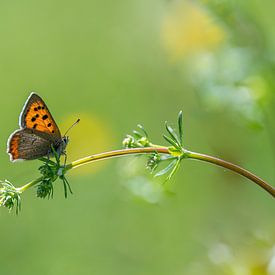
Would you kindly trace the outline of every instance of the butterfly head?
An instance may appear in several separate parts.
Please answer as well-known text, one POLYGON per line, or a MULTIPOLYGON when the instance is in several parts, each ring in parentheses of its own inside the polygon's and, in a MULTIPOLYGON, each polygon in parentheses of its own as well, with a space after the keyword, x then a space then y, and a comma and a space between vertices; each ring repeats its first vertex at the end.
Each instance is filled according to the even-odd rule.
POLYGON ((61 140, 61 142, 58 147, 57 149, 57 153, 60 155, 65 154, 65 150, 67 145, 69 142, 69 137, 67 136, 63 136, 61 140))
POLYGON ((61 155, 61 154, 65 154, 65 150, 67 145, 69 142, 69 137, 66 135, 70 129, 71 129, 76 125, 79 123, 80 119, 78 119, 73 125, 69 127, 69 128, 66 132, 64 136, 61 138, 61 142, 58 144, 58 148, 56 149, 58 154, 61 155))
POLYGON ((62 136, 62 142, 66 147, 69 142, 69 137, 68 136, 64 136, 63 138, 62 136))

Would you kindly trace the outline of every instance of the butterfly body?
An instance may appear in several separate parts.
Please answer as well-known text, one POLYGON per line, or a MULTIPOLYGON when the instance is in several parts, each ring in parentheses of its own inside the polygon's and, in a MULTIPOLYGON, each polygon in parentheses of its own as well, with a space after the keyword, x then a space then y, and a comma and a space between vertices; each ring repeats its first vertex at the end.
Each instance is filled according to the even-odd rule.
POLYGON ((52 147, 56 151, 58 155, 65 154, 65 149, 68 142, 68 137, 62 137, 60 133, 59 129, 47 107, 43 100, 35 93, 31 93, 24 106, 19 118, 19 123, 20 129, 11 134, 7 146, 7 151, 10 155, 11 161, 22 160, 31 160, 47 156, 48 157, 52 156, 53 152, 52 147))

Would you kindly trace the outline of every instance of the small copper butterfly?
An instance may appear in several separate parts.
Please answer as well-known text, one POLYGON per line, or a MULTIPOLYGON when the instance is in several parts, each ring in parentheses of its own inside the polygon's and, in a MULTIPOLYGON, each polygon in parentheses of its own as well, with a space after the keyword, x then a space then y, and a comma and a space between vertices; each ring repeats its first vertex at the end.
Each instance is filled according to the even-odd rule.
POLYGON ((65 149, 68 143, 68 136, 63 136, 62 138, 60 131, 44 101, 35 93, 31 93, 24 106, 19 118, 19 125, 20 129, 12 133, 7 142, 7 152, 9 153, 11 161, 22 160, 32 160, 47 156, 49 157, 53 155, 52 146, 59 156, 60 155, 65 154, 65 149))

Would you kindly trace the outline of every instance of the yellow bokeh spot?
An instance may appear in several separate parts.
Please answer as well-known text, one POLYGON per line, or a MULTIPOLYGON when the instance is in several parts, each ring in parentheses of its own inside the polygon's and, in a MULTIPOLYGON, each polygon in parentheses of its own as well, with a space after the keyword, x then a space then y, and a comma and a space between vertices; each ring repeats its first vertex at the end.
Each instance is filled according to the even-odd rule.
POLYGON ((214 20, 207 11, 197 4, 185 1, 175 5, 170 12, 164 19, 162 30, 162 37, 164 46, 168 52, 173 62, 176 61, 189 55, 203 51, 216 49, 225 39, 225 33, 222 27, 216 22, 214 20))
MULTIPOLYGON (((68 135, 69 137, 69 143, 66 149, 67 155, 67 163, 97 153, 103 152, 111 149, 113 137, 111 130, 106 125, 110 125, 92 114, 84 113, 79 113, 77 114, 73 114, 65 119, 60 126, 63 134, 79 117, 80 119, 79 124, 69 131, 68 135)), ((102 161, 103 162, 97 162, 90 164, 85 165, 73 170, 73 174, 83 174, 94 173, 104 166, 106 162, 102 161)))

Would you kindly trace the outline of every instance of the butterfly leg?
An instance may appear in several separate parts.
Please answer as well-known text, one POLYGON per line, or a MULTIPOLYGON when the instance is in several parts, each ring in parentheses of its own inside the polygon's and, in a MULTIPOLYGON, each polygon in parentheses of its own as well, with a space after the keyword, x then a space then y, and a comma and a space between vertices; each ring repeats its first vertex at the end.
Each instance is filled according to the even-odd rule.
POLYGON ((65 155, 64 162, 64 168, 66 166, 67 158, 67 154, 68 153, 64 152, 64 157, 65 155))
POLYGON ((48 164, 50 160, 50 150, 48 150, 47 156, 47 160, 46 164, 48 164))

